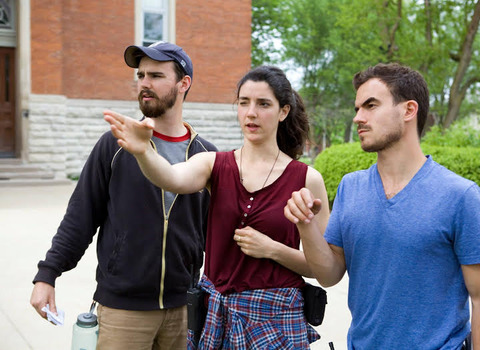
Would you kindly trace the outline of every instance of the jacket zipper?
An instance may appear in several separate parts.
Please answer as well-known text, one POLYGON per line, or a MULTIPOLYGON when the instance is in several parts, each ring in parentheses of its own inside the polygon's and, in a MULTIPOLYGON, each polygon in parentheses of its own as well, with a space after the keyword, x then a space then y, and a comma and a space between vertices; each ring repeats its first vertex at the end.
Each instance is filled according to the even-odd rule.
MULTIPOLYGON (((164 222, 162 254, 162 265, 160 282, 159 305, 160 309, 164 309, 164 304, 163 300, 165 279, 166 267, 166 245, 169 217, 171 211, 176 201, 178 194, 175 197, 169 209, 168 213, 165 212, 165 193, 162 188, 162 202, 164 218, 164 222)), ((194 131, 189 125, 185 123, 187 128, 189 128, 191 135, 190 141, 186 149, 185 160, 188 160, 188 153, 191 145, 196 135, 194 131)), ((154 148, 156 150, 155 144, 151 141, 154 148)))

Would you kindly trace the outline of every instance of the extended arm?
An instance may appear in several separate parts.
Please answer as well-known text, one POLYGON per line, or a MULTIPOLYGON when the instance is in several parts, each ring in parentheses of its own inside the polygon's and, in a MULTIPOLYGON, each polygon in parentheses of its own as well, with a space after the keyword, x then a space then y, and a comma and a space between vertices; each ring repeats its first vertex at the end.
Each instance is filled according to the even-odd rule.
POLYGON ((52 240, 52 245, 46 254, 46 258, 38 263, 38 271, 34 279, 34 285, 31 296, 30 303, 42 317, 46 319, 46 313, 40 310, 47 304, 54 313, 56 312, 55 299, 55 281, 63 272, 73 269, 81 258, 92 241, 97 230, 107 215, 108 187, 111 170, 111 160, 118 148, 112 136, 108 133, 103 135, 97 143, 86 161, 76 187, 71 197, 64 217, 58 228, 57 232, 52 240))
POLYGON ((118 144, 133 155, 134 155, 144 175, 155 185, 171 192, 183 194, 196 192, 206 187, 209 180, 215 157, 215 153, 211 152, 202 152, 192 157, 186 162, 178 163, 172 166, 169 162, 158 154, 153 148, 150 143, 153 127, 153 122, 149 117, 141 121, 136 120, 109 110, 104 112, 104 118, 111 126, 111 130, 113 134, 118 140, 118 144))
POLYGON ((285 216, 291 221, 297 224, 301 237, 306 258, 314 276, 321 285, 327 287, 334 285, 341 280, 346 270, 345 260, 343 249, 333 245, 329 245, 323 236, 326 228, 329 215, 328 212, 328 200, 324 186, 323 180, 318 172, 312 173, 312 177, 307 182, 307 187, 293 193, 285 208, 285 216))
POLYGON ((464 277, 465 283, 471 299, 472 303, 472 316, 471 320, 472 336, 472 342, 474 350, 480 349, 480 264, 476 264, 472 265, 462 265, 462 270, 464 277))

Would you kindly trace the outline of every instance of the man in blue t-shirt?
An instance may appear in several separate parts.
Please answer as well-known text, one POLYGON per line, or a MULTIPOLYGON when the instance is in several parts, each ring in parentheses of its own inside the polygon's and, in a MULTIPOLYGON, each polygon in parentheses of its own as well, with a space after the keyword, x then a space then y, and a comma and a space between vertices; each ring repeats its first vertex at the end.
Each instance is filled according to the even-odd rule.
POLYGON ((356 74, 353 81, 357 93, 355 104, 356 115, 354 119, 363 150, 377 153, 377 163, 368 169, 348 174, 341 181, 324 237, 318 233, 315 216, 321 205, 318 194, 305 188, 293 194, 285 209, 286 216, 298 226, 307 260, 322 286, 331 286, 339 282, 347 270, 349 277, 349 307, 352 314, 352 321, 348 334, 348 349, 416 349, 429 350, 462 349, 465 340, 471 331, 474 348, 480 349, 480 190, 478 185, 457 175, 435 162, 431 156, 425 156, 420 147, 420 138, 429 109, 429 92, 425 81, 419 73, 407 67, 396 64, 379 64, 356 74), (469 296, 472 302, 472 315, 470 327, 469 296))

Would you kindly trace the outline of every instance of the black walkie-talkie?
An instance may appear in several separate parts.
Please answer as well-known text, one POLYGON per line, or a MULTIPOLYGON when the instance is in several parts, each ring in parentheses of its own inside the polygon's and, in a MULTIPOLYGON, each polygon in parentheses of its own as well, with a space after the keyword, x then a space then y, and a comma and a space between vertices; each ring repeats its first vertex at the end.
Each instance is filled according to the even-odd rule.
POLYGON ((195 286, 195 277, 192 264, 191 269, 191 274, 192 278, 191 285, 187 292, 187 300, 188 322, 188 329, 194 332, 194 338, 195 344, 198 344, 204 324, 206 316, 207 311, 207 307, 205 305, 205 296, 206 292, 199 288, 195 286))

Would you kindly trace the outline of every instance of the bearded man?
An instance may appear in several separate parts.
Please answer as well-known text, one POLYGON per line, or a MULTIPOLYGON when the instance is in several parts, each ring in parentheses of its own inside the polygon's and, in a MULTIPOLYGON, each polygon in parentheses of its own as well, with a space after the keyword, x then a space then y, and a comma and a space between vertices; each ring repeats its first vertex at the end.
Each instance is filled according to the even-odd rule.
MULTIPOLYGON (((203 253, 207 215, 210 196, 207 190, 188 195, 169 193, 153 185, 142 173, 134 157, 120 147, 111 132, 107 132, 98 141, 87 160, 68 205, 66 212, 44 260, 38 262, 38 272, 33 281, 34 285, 30 303, 42 317, 47 318, 42 308, 47 305, 55 313, 55 281, 63 272, 73 269, 83 255, 98 230, 97 249, 98 264, 96 274, 97 287, 93 297, 98 304, 99 335, 97 349, 186 349, 187 321, 186 296, 189 286, 198 282, 200 269, 203 263, 203 253)), ((148 46, 128 46, 124 54, 125 61, 131 68, 137 68, 137 87, 139 106, 145 118, 152 118, 154 128, 151 145, 173 164, 182 161, 199 152, 216 151, 216 147, 199 136, 182 118, 183 102, 192 83, 193 73, 192 61, 181 47, 167 42, 160 42, 148 46)))

